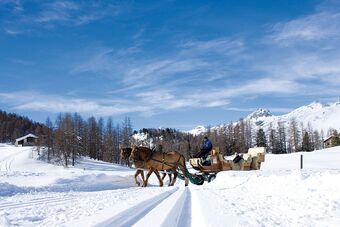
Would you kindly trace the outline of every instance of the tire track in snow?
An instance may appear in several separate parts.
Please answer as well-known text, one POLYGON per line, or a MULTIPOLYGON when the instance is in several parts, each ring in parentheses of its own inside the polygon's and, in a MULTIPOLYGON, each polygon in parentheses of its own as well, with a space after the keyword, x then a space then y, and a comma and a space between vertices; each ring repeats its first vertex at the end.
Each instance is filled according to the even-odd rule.
MULTIPOLYGON (((107 220, 96 225, 96 227, 100 227, 111 226, 120 227, 131 226, 135 224, 142 219, 151 211, 154 209, 165 200, 178 191, 178 187, 174 188, 174 189, 164 192, 153 197, 127 209, 110 218, 107 220)), ((158 213, 159 213, 163 211, 158 211, 158 213)))
MULTIPOLYGON (((0 210, 13 209, 18 209, 22 208, 27 209, 32 209, 40 205, 54 205, 58 204, 59 205, 65 203, 69 203, 78 199, 76 196, 71 195, 61 196, 55 197, 47 197, 30 199, 30 200, 22 202, 16 201, 18 202, 0 202, 0 210)), ((118 189, 116 193, 118 194, 122 193, 131 192, 136 192, 142 190, 142 188, 127 188, 125 189, 118 189)))
POLYGON ((16 202, 5 204, 0 203, 0 209, 9 209, 26 208, 32 208, 38 205, 45 204, 43 205, 48 205, 52 203, 54 204, 59 203, 63 203, 66 201, 68 202, 73 200, 76 199, 70 196, 69 197, 57 198, 42 199, 36 200, 32 200, 25 202, 19 202, 21 203, 16 202))
POLYGON ((192 209, 191 192, 190 190, 187 186, 185 193, 185 197, 183 203, 182 208, 177 226, 182 227, 190 227, 191 225, 192 213, 192 209))
POLYGON ((11 154, 0 160, 0 171, 7 171, 8 169, 7 164, 9 159, 10 159, 21 153, 23 151, 18 151, 20 152, 17 152, 13 154, 11 154), (3 169, 5 170, 2 170, 3 169))
POLYGON ((11 167, 14 160, 15 160, 15 156, 14 156, 8 161, 6 161, 6 171, 9 172, 11 171, 11 167))
POLYGON ((151 211, 142 219, 134 225, 135 227, 152 226, 174 227, 177 226, 182 227, 186 227, 191 226, 191 194, 189 188, 180 188, 180 189, 167 198, 161 203, 151 211), (157 222, 154 221, 157 220, 157 222))
POLYGON ((11 170, 11 166, 16 156, 23 153, 24 152, 28 150, 31 150, 31 148, 29 149, 21 150, 19 151, 4 157, 4 158, 0 160, 0 171, 7 171, 7 172, 11 170), (2 167, 4 167, 4 170, 2 170, 2 167))

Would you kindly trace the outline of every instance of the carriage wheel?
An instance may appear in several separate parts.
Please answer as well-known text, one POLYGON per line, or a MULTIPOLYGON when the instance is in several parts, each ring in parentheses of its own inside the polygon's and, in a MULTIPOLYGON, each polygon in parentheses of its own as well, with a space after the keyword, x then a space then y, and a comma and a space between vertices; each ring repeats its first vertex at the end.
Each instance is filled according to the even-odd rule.
POLYGON ((208 177, 207 182, 208 180, 208 184, 209 183, 215 179, 216 179, 216 174, 210 174, 208 177))

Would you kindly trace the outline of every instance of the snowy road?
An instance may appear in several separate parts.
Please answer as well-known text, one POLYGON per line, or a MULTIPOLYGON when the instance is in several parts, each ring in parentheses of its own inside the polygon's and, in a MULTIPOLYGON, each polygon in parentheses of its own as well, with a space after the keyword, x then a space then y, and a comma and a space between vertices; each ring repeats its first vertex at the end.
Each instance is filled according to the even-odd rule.
POLYGON ((150 187, 144 188, 136 187, 133 182, 134 170, 123 167, 88 159, 83 159, 76 168, 65 169, 61 167, 52 165, 30 158, 31 151, 22 148, 0 147, 1 170, 0 175, 0 226, 165 226, 298 226, 338 226, 340 218, 340 169, 334 166, 340 166, 340 148, 331 150, 325 155, 321 152, 309 153, 306 158, 309 168, 301 171, 294 167, 295 163, 298 168, 298 154, 282 156, 267 156, 263 170, 248 172, 237 172, 233 171, 221 172, 213 182, 198 186, 190 184, 189 187, 184 187, 184 182, 179 180, 174 187, 158 187, 157 177, 151 176, 150 187), (326 161, 319 157, 326 157, 326 161))

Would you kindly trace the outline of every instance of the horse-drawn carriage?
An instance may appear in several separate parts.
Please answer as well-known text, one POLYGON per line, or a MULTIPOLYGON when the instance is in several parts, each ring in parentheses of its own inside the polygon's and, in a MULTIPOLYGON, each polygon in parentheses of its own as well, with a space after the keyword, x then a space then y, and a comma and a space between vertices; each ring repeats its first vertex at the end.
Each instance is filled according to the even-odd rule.
POLYGON ((209 165, 206 165, 204 161, 200 158, 194 158, 188 160, 192 168, 200 172, 193 174, 188 173, 193 176, 191 177, 189 176, 190 181, 195 184, 203 184, 205 180, 209 182, 216 178, 216 174, 221 171, 236 170, 256 170, 260 169, 262 163, 265 159, 265 147, 258 147, 254 148, 249 148, 248 153, 242 154, 238 154, 229 157, 228 156, 226 160, 220 152, 218 148, 214 148, 211 153, 209 165))
POLYGON ((135 180, 138 185, 137 176, 140 174, 143 180, 143 186, 146 186, 150 175, 154 172, 158 178, 161 186, 162 186, 164 177, 161 179, 158 171, 168 171, 175 176, 169 182, 170 186, 174 185, 177 176, 181 179, 185 180, 185 185, 188 186, 188 179, 192 183, 198 185, 202 185, 205 180, 209 182, 215 178, 217 173, 221 171, 234 170, 255 170, 260 169, 261 162, 264 162, 265 156, 265 147, 251 148, 244 154, 237 154, 234 156, 230 156, 226 160, 216 147, 211 153, 209 166, 200 158, 195 158, 189 159, 190 165, 199 172, 194 173, 190 173, 187 168, 184 156, 175 151, 167 153, 158 152, 154 152, 150 149, 145 147, 139 147, 135 146, 132 148, 123 148, 121 151, 121 160, 132 160, 137 170, 135 176, 135 180), (145 180, 143 170, 144 170, 149 170, 145 180))

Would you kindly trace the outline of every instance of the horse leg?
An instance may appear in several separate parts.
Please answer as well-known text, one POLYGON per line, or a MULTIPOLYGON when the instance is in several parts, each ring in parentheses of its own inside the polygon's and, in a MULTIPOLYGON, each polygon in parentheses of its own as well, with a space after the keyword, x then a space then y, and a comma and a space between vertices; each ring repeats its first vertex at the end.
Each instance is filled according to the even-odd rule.
POLYGON ((172 174, 170 173, 168 173, 169 179, 169 185, 167 186, 172 186, 170 185, 172 181, 172 174))
POLYGON ((173 170, 173 178, 171 183, 170 186, 174 186, 175 183, 177 178, 177 171, 175 170, 173 170))
POLYGON ((163 174, 162 177, 162 181, 163 181, 166 175, 166 173, 165 172, 161 173, 163 174))
POLYGON ((163 186, 163 182, 162 178, 161 178, 159 173, 158 170, 155 170, 154 172, 156 175, 159 181, 160 185, 161 188, 163 186))
POLYGON ((144 186, 145 179, 144 174, 144 170, 141 170, 141 174, 140 172, 142 178, 143 184, 144 186))
POLYGON ((138 169, 137 169, 134 176, 135 180, 135 182, 139 187, 140 185, 140 183, 137 179, 138 175, 142 173, 143 174, 143 178, 144 178, 144 174, 143 171, 142 171, 138 169))
POLYGON ((148 173, 147 174, 146 178, 144 182, 143 187, 146 187, 148 183, 148 180, 150 176, 154 171, 153 169, 150 169, 148 173))
MULTIPOLYGON (((183 167, 181 168, 184 176, 185 182, 185 186, 188 186, 189 182, 188 175, 187 177, 186 167, 183 167)), ((185 162, 184 160, 184 164, 185 166, 185 162)), ((190 174, 189 171, 188 174, 190 174)))

